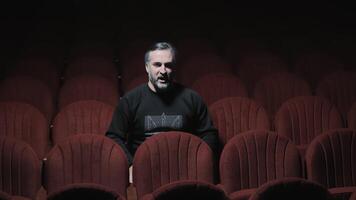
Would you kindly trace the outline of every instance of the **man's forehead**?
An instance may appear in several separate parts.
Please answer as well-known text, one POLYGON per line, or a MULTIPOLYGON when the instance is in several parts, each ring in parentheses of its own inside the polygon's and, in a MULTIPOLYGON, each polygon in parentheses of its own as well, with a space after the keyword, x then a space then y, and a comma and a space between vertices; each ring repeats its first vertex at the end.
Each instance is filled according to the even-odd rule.
POLYGON ((155 60, 172 61, 173 57, 172 52, 170 49, 166 49, 164 50, 155 50, 150 52, 149 54, 149 58, 151 61, 155 60))

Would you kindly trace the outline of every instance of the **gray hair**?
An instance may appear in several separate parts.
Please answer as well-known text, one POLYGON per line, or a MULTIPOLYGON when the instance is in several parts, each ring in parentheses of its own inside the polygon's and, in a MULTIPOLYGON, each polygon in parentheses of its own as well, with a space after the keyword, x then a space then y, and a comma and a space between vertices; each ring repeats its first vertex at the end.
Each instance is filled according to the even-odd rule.
POLYGON ((169 43, 167 42, 159 42, 157 43, 156 43, 149 48, 148 51, 146 51, 144 59, 144 60, 146 64, 149 60, 149 53, 156 50, 170 50, 172 54, 173 58, 173 62, 176 62, 176 55, 177 53, 175 47, 169 43))

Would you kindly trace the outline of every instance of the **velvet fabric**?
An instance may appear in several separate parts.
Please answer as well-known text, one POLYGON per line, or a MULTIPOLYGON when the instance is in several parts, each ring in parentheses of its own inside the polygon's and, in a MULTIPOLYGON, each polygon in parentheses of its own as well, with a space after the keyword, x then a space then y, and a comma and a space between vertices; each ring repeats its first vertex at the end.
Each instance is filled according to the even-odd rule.
POLYGON ((148 138, 145 142, 141 144, 136 152, 133 163, 133 182, 136 187, 138 199, 140 199, 146 194, 152 193, 155 190, 161 186, 179 180, 195 180, 204 181, 209 183, 213 183, 213 153, 207 144, 198 137, 188 133, 172 131, 170 132, 163 132, 148 138))
POLYGON ((41 186, 41 174, 40 161, 36 154, 30 146, 24 142, 11 137, 0 137, 0 191, 7 193, 10 196, 22 196, 34 200, 41 186))
POLYGON ((245 97, 229 97, 220 100, 209 106, 209 110, 212 116, 213 121, 215 126, 218 130, 220 142, 224 145, 234 136, 238 134, 249 130, 258 129, 264 129, 269 130, 270 126, 269 119, 265 110, 261 105, 257 103, 253 100, 245 97))
POLYGON ((126 157, 120 146, 110 139, 104 136, 91 134, 79 134, 68 138, 60 143, 56 144, 49 153, 44 164, 44 186, 49 195, 63 187, 75 183, 93 183, 102 185, 126 197, 126 189, 128 185, 128 165, 126 157))
POLYGON ((72 103, 60 110, 60 111, 56 116, 53 123, 52 134, 52 139, 54 144, 58 143, 66 138, 80 133, 84 133, 104 135, 108 129, 111 121, 114 110, 114 108, 112 105, 97 101, 93 100, 88 100, 84 101, 80 101, 72 103))
POLYGON ((0 136, 4 136, 13 137, 26 142, 34 149, 39 158, 43 158, 49 149, 49 126, 48 122, 42 113, 37 109, 31 105, 25 103, 17 102, 0 102, 0 136))
MULTIPOLYGON (((245 194, 247 190, 256 189, 261 185, 269 181, 285 177, 302 177, 302 169, 301 158, 295 145, 286 137, 266 130, 254 130, 242 133, 235 136, 226 144, 221 155, 220 162, 220 174, 221 186, 229 196, 244 196, 243 200, 249 197, 245 194), (231 194, 236 192, 236 194, 231 194)), ((252 193, 247 191, 248 195, 252 193)))

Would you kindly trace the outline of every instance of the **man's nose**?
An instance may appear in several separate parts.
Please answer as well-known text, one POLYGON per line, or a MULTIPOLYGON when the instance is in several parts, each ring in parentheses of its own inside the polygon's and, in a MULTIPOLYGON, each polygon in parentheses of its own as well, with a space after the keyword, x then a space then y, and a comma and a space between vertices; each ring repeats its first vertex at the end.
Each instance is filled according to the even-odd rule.
POLYGON ((160 73, 165 74, 167 71, 165 66, 163 64, 160 69, 160 73))

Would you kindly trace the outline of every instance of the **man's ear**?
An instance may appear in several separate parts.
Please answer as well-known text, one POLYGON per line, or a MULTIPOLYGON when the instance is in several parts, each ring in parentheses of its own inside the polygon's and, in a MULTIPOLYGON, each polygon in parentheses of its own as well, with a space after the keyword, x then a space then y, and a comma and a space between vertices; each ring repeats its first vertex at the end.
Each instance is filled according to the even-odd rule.
POLYGON ((148 71, 148 67, 149 67, 147 63, 145 63, 145 67, 147 74, 149 70, 148 71))

